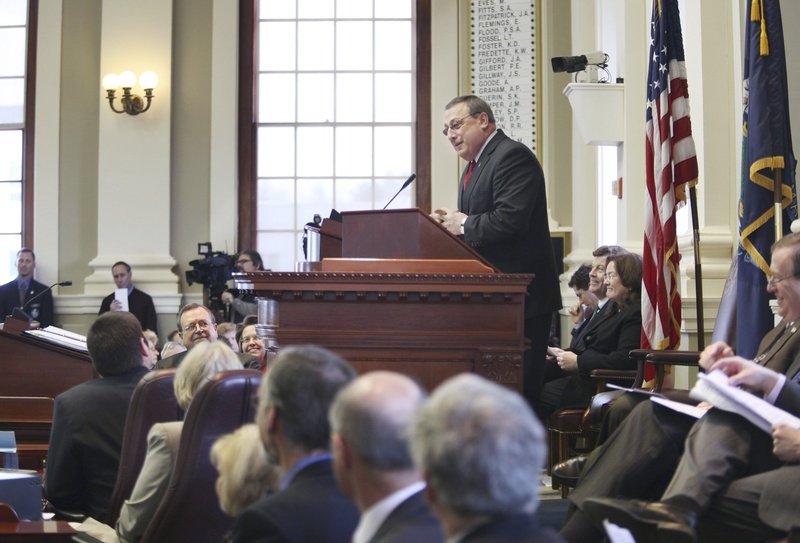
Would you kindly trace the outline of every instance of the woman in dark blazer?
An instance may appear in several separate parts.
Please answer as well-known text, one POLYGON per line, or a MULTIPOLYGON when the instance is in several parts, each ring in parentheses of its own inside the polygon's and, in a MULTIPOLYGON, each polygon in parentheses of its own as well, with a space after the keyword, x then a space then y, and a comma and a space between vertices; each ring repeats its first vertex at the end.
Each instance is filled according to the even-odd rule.
POLYGON ((642 322, 641 309, 642 258, 638 255, 629 253, 609 257, 606 264, 605 283, 609 306, 600 311, 589 325, 591 329, 574 345, 567 351, 560 351, 556 362, 560 368, 559 377, 545 384, 539 404, 539 413, 542 419, 562 409, 588 407, 596 386, 589 375, 593 369, 636 369, 636 363, 627 356, 631 350, 639 348, 642 322))

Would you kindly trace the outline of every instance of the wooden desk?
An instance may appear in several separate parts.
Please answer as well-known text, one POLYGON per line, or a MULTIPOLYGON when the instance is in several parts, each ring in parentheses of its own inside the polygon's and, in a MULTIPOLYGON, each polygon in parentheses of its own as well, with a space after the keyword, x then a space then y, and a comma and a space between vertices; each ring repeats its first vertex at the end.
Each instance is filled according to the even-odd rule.
POLYGON ((76 385, 97 377, 88 354, 41 340, 22 333, 16 335, 5 329, 0 332, 0 367, 3 377, 0 381, 0 396, 54 397, 76 385))
POLYGON ((78 533, 64 521, 54 521, 31 521, 9 522, 0 522, 0 543, 36 543, 40 542, 51 543, 68 543, 72 541, 72 537, 78 533))

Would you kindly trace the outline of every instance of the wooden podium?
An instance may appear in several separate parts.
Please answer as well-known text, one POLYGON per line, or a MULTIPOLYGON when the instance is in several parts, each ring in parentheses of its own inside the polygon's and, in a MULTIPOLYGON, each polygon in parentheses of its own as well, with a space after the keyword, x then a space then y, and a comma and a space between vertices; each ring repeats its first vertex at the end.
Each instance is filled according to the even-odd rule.
POLYGON ((49 439, 52 420, 53 397, 79 384, 97 377, 87 353, 38 339, 23 332, 28 328, 27 323, 8 317, 0 334, 0 370, 3 376, 0 380, 0 430, 14 430, 16 437, 20 468, 39 470, 43 469, 49 439))
POLYGON ((347 359, 360 373, 377 369, 387 369, 411 375, 429 390, 456 373, 472 372, 522 392, 522 358, 526 345, 523 334, 526 289, 534 275, 500 273, 468 246, 419 209, 345 212, 341 224, 324 222, 320 230, 322 262, 310 264, 308 272, 254 272, 234 275, 236 287, 242 291, 278 300, 280 309, 279 344, 283 346, 314 343, 332 349, 347 359))
POLYGON ((27 335, 20 328, 9 326, 14 319, 8 318, 0 335, 0 365, 4 377, 0 381, 0 396, 54 397, 78 384, 97 377, 87 353, 49 342, 27 335))

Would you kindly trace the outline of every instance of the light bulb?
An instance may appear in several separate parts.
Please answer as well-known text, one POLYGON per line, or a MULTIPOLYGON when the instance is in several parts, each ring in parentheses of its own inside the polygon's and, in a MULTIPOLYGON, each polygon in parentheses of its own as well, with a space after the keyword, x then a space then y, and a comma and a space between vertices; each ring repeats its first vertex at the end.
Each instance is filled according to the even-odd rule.
POLYGON ((140 84, 143 89, 154 89, 157 85, 159 80, 157 74, 152 71, 147 71, 142 73, 139 79, 140 84))
POLYGON ((119 86, 125 88, 129 88, 134 86, 136 82, 136 77, 134 73, 130 71, 123 71, 119 76, 119 86))
POLYGON ((109 73, 103 78, 102 83, 103 87, 108 90, 113 89, 117 89, 119 86, 119 77, 113 73, 109 73))

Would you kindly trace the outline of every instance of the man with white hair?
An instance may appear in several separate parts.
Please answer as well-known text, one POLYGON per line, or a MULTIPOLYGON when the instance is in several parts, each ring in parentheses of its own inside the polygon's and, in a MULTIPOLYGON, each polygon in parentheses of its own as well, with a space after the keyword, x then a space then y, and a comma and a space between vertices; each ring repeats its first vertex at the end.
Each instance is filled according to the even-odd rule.
POLYGON ((538 486, 546 449, 544 429, 522 397, 512 391, 471 374, 462 374, 450 379, 437 388, 417 414, 411 428, 411 448, 415 464, 422 471, 426 484, 426 497, 435 515, 439 518, 449 543, 509 542, 554 543, 562 542, 558 535, 540 527, 535 512, 538 506, 538 486))

